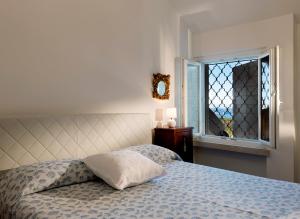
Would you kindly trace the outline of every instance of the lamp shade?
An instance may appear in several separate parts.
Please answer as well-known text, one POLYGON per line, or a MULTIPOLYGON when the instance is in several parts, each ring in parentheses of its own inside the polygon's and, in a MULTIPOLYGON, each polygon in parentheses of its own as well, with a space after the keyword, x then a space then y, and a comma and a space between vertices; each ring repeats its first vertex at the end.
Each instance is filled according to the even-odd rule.
POLYGON ((177 112, 176 108, 167 108, 166 114, 168 118, 174 118, 172 119, 177 118, 177 112))
POLYGON ((155 121, 162 121, 163 119, 163 109, 156 109, 155 112, 155 121))

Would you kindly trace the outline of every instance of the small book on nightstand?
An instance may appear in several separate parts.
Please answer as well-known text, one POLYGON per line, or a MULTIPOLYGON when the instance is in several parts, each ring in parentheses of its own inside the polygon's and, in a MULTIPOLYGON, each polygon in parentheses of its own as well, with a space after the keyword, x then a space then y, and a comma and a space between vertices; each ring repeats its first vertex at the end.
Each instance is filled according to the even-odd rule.
POLYGON ((184 161, 189 162, 193 162, 193 138, 192 133, 193 127, 177 127, 175 128, 155 128, 154 131, 154 144, 160 146, 167 148, 177 153, 184 161))

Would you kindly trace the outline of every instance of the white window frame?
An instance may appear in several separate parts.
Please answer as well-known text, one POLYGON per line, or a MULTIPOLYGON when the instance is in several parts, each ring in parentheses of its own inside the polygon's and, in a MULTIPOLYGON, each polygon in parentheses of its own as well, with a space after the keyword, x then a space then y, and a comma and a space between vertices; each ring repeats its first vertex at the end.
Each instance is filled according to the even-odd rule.
MULTIPOLYGON (((221 58, 217 56, 215 57, 212 56, 208 58, 204 57, 193 60, 181 59, 182 63, 182 71, 180 75, 182 94, 180 104, 176 103, 177 108, 181 109, 182 115, 181 125, 187 126, 188 117, 187 112, 187 98, 184 96, 187 92, 187 66, 190 64, 195 65, 199 65, 200 70, 199 83, 199 116, 200 120, 199 129, 199 133, 195 133, 194 136, 198 141, 216 144, 221 144, 235 146, 255 148, 276 148, 276 120, 277 76, 278 51, 278 47, 267 49, 260 49, 255 52, 251 51, 252 55, 247 55, 227 54, 221 58), (205 135, 205 69, 205 64, 210 64, 215 62, 234 61, 244 59, 258 59, 258 77, 259 100, 261 100, 260 96, 261 94, 261 59, 269 55, 270 67, 270 117, 269 121, 270 133, 270 141, 268 142, 261 139, 261 126, 260 109, 261 101, 259 101, 258 111, 259 121, 259 131, 258 129, 259 136, 258 140, 230 138, 221 136, 205 135), (227 57, 235 57, 233 58, 225 58, 227 57)), ((178 71, 176 74, 178 79, 178 71)))
MULTIPOLYGON (((201 70, 202 72, 202 67, 200 63, 199 62, 191 61, 187 61, 186 68, 190 65, 197 66, 199 72, 198 83, 198 90, 199 94, 201 93, 202 85, 201 80, 202 82, 202 75, 201 70)), ((184 98, 184 106, 186 106, 184 112, 184 125, 187 126, 188 117, 187 108, 187 98, 184 98)), ((198 121, 202 121, 203 118, 200 116, 202 116, 200 112, 201 110, 201 103, 202 99, 200 95, 199 97, 199 108, 198 121)), ((185 92, 183 93, 187 94, 187 80, 184 80, 184 85, 183 85, 185 92)), ((186 70, 184 75, 184 79, 188 78, 187 77, 187 73, 188 73, 187 69, 186 70)), ((201 123, 199 123, 198 126, 199 131, 201 132, 201 123)))

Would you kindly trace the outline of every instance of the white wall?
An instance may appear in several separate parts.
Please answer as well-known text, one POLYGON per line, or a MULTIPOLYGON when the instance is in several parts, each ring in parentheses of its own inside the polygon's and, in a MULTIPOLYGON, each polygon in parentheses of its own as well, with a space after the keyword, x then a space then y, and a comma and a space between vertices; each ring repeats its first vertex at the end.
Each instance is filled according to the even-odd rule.
POLYGON ((300 112, 300 88, 299 84, 300 78, 300 32, 300 24, 296 24, 296 35, 295 39, 296 47, 296 52, 295 67, 296 67, 294 84, 295 86, 295 107, 296 127, 296 139, 295 158, 295 177, 296 181, 300 183, 300 112))
POLYGON ((191 47, 191 40, 192 34, 188 26, 183 20, 184 19, 180 19, 180 30, 179 28, 180 33, 179 40, 180 38, 179 44, 180 48, 179 49, 179 53, 180 57, 186 58, 187 59, 191 59, 192 54, 191 47))
POLYGON ((0 0, 0 103, 0 116, 31 114, 44 114, 97 112, 101 113, 112 112, 148 112, 152 113, 155 108, 173 106, 174 102, 173 82, 174 68, 174 60, 177 55, 178 19, 170 8, 166 0, 128 0, 124 1, 116 0, 91 0, 87 1, 77 0, 30 0, 26 1, 12 0, 0 0), (158 101, 151 98, 151 83, 152 73, 158 72, 171 74, 171 97, 169 101, 158 101))
POLYGON ((294 90, 293 86, 294 78, 294 19, 293 14, 252 23, 240 25, 203 33, 194 33, 192 38, 193 57, 202 56, 209 56, 224 53, 255 49, 261 47, 269 47, 280 46, 279 77, 279 100, 282 102, 278 108, 278 118, 277 149, 272 151, 271 156, 267 159, 266 172, 268 177, 293 181, 294 179, 294 101, 293 94, 294 90))
POLYGON ((198 164, 234 171, 263 177, 266 177, 266 158, 262 156, 251 155, 249 154, 238 153, 227 151, 211 149, 198 147, 195 147, 194 152, 194 162, 198 164))

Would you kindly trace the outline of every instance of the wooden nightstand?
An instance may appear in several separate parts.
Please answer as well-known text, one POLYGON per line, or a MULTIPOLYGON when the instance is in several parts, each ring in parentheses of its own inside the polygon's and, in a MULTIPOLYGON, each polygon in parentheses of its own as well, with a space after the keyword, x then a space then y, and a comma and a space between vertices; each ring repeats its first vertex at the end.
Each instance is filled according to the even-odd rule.
POLYGON ((184 128, 155 128, 154 137, 154 144, 157 145, 162 146, 171 150, 177 153, 184 161, 189 162, 193 162, 193 145, 192 132, 193 128, 191 127, 186 127, 184 128))

